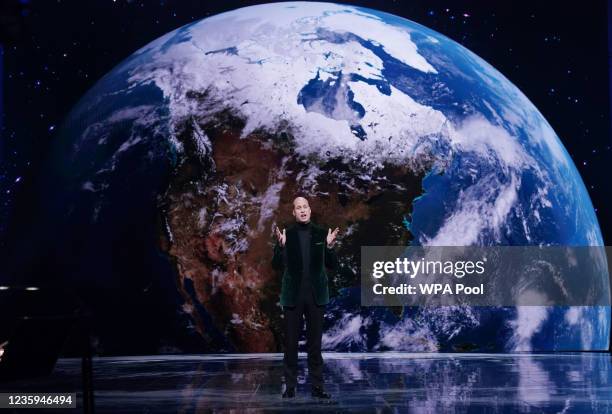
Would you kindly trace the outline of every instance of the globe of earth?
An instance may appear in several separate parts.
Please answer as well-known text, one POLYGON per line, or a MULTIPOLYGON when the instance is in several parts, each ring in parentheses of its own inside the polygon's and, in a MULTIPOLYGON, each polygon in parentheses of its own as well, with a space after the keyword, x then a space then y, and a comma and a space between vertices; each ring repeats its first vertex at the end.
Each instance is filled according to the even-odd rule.
MULTIPOLYGON (((361 7, 331 3, 270 3, 242 8, 193 22, 154 40, 124 60, 91 88, 72 110, 61 129, 47 171, 45 218, 56 231, 50 250, 67 278, 81 291, 97 317, 97 346, 106 351, 146 341, 160 351, 276 352, 282 350, 282 309, 279 303, 280 276, 272 270, 273 225, 290 226, 293 197, 300 192, 309 198, 314 222, 340 230, 336 247, 340 268, 329 276, 331 300, 326 309, 322 348, 335 351, 494 351, 607 349, 610 330, 610 309, 604 306, 511 306, 367 307, 360 304, 360 247, 366 245, 473 246, 539 245, 600 246, 604 244, 592 203, 576 168, 553 129, 524 94, 485 61, 449 38, 407 19, 361 7), (147 318, 147 330, 136 328, 147 318)), ((596 286, 602 294, 610 293, 607 269, 596 286)))

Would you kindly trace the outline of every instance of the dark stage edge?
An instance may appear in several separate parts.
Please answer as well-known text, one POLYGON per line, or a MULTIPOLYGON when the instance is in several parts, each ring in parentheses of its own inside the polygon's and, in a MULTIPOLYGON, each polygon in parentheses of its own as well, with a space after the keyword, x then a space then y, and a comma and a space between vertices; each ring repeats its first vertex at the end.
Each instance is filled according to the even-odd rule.
MULTIPOLYGON (((612 413, 612 357, 607 353, 501 354, 480 354, 406 353, 390 352, 386 353, 324 353, 326 385, 336 404, 325 403, 310 396, 310 383, 305 379, 306 363, 305 354, 300 353, 300 374, 296 398, 290 402, 282 399, 282 354, 252 354, 176 355, 93 358, 96 413, 289 412, 336 412, 477 413, 612 413)), ((82 412, 81 377, 81 359, 60 359, 52 375, 42 379, 0 383, 3 392, 77 392, 77 408, 65 412, 82 412)))

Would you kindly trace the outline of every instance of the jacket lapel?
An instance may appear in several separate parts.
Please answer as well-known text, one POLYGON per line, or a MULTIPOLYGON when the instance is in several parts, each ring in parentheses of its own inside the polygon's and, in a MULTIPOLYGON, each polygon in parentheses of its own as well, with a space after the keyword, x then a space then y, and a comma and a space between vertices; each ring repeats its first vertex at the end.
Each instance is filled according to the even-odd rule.
POLYGON ((310 264, 312 267, 314 254, 316 248, 315 245, 319 240, 319 236, 318 227, 313 223, 311 226, 311 237, 310 241, 311 255, 310 254, 311 262, 310 264))
POLYGON ((313 224, 311 230, 311 242, 310 269, 314 269, 319 270, 321 266, 321 258, 319 252, 321 247, 316 245, 322 241, 322 228, 317 225, 313 224))

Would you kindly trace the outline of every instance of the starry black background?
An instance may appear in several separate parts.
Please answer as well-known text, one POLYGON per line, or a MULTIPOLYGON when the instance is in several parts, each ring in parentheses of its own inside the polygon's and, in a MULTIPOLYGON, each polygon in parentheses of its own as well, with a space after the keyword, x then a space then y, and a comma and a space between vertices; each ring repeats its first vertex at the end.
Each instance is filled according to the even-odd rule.
MULTIPOLYGON (((7 0, 18 13, 18 19, 10 21, 0 18, 4 55, 3 59, 4 111, 2 115, 0 150, 0 247, 18 235, 23 222, 28 220, 33 184, 39 174, 44 174, 40 167, 63 119, 80 97, 99 79, 123 59, 152 40, 183 25, 210 15, 258 2, 223 1, 212 4, 194 1, 145 1, 105 0, 96 2, 7 0)), ((586 185, 595 206, 606 244, 612 242, 612 198, 609 181, 609 169, 611 158, 609 95, 608 13, 605 0, 589 2, 588 7, 571 2, 546 1, 528 2, 431 1, 415 0, 410 2, 350 1, 346 3, 374 8, 408 18, 433 29, 462 44, 490 63, 526 94, 550 123, 571 155, 586 185)))

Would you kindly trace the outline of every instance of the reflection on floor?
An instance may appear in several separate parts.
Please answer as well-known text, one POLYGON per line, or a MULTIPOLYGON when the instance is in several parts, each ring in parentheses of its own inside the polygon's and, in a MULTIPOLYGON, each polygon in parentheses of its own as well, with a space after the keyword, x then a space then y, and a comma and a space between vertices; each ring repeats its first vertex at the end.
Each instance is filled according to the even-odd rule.
MULTIPOLYGON (((297 398, 290 402, 282 399, 282 354, 198 355, 94 358, 95 407, 97 413, 229 412, 286 412, 378 412, 459 413, 612 413, 612 357, 608 354, 598 353, 514 354, 452 354, 396 353, 356 354, 324 353, 326 389, 335 397, 331 404, 310 397, 310 384, 304 375, 307 371, 305 355, 300 354, 300 373, 297 398)), ((80 359, 61 359, 51 377, 40 379, 0 384, 3 392, 77 392, 77 406, 81 407, 80 359)))

